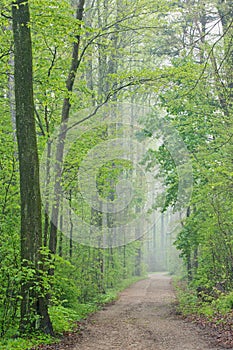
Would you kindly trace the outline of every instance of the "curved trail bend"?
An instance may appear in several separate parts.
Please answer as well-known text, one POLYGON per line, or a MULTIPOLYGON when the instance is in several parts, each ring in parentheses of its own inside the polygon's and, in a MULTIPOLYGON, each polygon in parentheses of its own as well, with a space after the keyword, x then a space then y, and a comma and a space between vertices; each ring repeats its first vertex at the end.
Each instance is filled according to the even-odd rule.
POLYGON ((203 332, 191 324, 177 318, 172 312, 172 303, 175 299, 171 286, 171 278, 163 274, 152 274, 148 279, 137 282, 120 294, 119 300, 113 305, 107 306, 106 308, 92 316, 84 327, 83 333, 74 350, 108 350, 112 349, 125 350, 195 350, 210 350, 223 349, 210 344, 210 339, 204 336, 203 332))

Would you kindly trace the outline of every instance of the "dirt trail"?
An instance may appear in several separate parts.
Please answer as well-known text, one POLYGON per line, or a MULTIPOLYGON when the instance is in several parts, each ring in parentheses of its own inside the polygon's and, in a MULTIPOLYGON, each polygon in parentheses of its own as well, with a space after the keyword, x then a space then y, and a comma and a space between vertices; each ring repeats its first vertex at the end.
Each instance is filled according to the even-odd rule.
POLYGON ((204 336, 203 332, 191 324, 178 319, 172 313, 171 305, 175 298, 171 287, 170 278, 164 274, 153 274, 146 280, 140 281, 121 293, 119 300, 113 305, 109 306, 92 316, 88 323, 84 327, 83 333, 74 350, 108 350, 112 349, 125 350, 129 350, 133 349, 140 350, 183 350, 210 350, 223 349, 210 344, 210 339, 204 336))

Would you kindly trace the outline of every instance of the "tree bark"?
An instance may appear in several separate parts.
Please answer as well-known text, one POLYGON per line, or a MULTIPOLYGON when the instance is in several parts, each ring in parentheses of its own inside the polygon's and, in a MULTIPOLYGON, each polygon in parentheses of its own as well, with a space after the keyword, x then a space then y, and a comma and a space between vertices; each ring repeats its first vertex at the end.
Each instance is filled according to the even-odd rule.
MULTIPOLYGON (((39 314, 40 320, 39 328, 48 334, 53 334, 52 326, 49 318, 47 304, 45 298, 39 293, 35 291, 35 284, 40 281, 38 270, 40 258, 40 251, 42 244, 42 232, 41 201, 39 179, 39 165, 34 114, 33 91, 32 68, 32 48, 30 28, 29 24, 30 20, 28 1, 22 0, 17 0, 12 5, 14 45, 14 66, 15 88, 16 116, 16 129, 19 158, 20 182, 21 210, 21 262, 23 271, 27 272, 28 266, 35 271, 34 279, 26 279, 22 282, 21 291, 21 314, 20 329, 22 333, 34 331, 36 327, 36 319, 39 314)), ((44 287, 40 285, 41 289, 44 287)))

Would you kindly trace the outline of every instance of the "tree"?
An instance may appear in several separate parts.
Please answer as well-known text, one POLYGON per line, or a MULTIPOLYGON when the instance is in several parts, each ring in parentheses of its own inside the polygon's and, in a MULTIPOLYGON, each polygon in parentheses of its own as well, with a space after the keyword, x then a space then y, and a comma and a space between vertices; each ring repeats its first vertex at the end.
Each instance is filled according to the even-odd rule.
POLYGON ((21 266, 22 272, 21 299, 21 332, 31 331, 35 330, 38 316, 40 320, 39 328, 46 333, 53 334, 52 326, 49 318, 47 302, 43 294, 43 287, 40 280, 40 264, 41 256, 40 251, 42 244, 42 231, 41 202, 39 180, 39 165, 34 114, 33 88, 32 71, 32 48, 30 28, 30 15, 28 1, 22 0, 16 0, 12 6, 13 26, 14 48, 14 56, 15 64, 14 68, 15 86, 16 116, 16 127, 18 147, 20 178, 21 216, 21 266))
MULTIPOLYGON (((62 169, 64 146, 66 135, 66 131, 67 123, 69 118, 71 105, 71 99, 69 94, 67 98, 66 96, 63 101, 60 133, 56 153, 57 165, 55 174, 54 197, 55 204, 52 208, 52 220, 50 228, 50 232, 49 247, 50 251, 54 254, 56 253, 57 245, 57 231, 59 211, 61 190, 61 185, 60 180, 62 169)), ((66 83, 66 88, 68 93, 72 93, 77 72, 80 63, 79 56, 80 41, 81 37, 80 32, 75 36, 75 40, 73 44, 72 60, 68 76, 66 83)), ((76 16, 80 26, 79 30, 81 30, 81 22, 83 18, 84 4, 86 0, 79 0, 77 5, 76 16)))
MULTIPOLYGON (((171 53, 168 57, 172 67, 166 70, 171 72, 170 81, 160 94, 160 103, 166 110, 165 118, 179 131, 190 153, 193 165, 194 185, 192 199, 181 230, 178 234, 175 244, 187 266, 188 275, 194 279, 194 283, 201 284, 215 285, 224 280, 225 288, 232 289, 233 278, 232 257, 232 224, 230 220, 232 207, 232 111, 232 1, 210 1, 204 2, 200 1, 178 1, 177 4, 181 10, 179 20, 174 16, 174 22, 170 24, 170 30, 176 28, 173 33, 180 45, 176 55, 171 53), (183 23, 178 32, 177 29, 179 23, 183 23)), ((176 188, 175 168, 170 161, 170 154, 165 152, 166 148, 162 145, 155 157, 162 168, 167 188, 167 204, 172 206, 176 188)), ((176 4, 173 10, 177 11, 176 4)))

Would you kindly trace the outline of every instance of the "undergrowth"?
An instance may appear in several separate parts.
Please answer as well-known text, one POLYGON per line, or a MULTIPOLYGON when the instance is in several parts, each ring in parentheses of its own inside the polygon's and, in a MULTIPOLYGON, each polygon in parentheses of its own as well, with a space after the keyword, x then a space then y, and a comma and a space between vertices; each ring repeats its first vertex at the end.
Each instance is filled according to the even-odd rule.
POLYGON ((229 291, 224 293, 214 290, 214 294, 208 293, 197 293, 197 289, 193 288, 183 281, 175 281, 174 286, 176 290, 177 302, 176 311, 190 321, 194 323, 211 335, 211 337, 215 345, 219 345, 222 348, 233 349, 233 291, 229 291))
POLYGON ((118 297, 119 292, 128 287, 128 286, 145 277, 135 277, 127 279, 120 282, 117 287, 107 289, 105 293, 96 295, 92 300, 86 303, 80 303, 76 300, 69 300, 69 307, 65 306, 67 301, 63 299, 63 303, 51 306, 49 312, 56 337, 46 336, 42 334, 34 334, 29 337, 22 338, 17 336, 12 329, 8 336, 0 340, 0 350, 22 350, 37 349, 42 344, 51 344, 59 341, 63 333, 75 331, 77 329, 77 325, 80 320, 87 318, 87 316, 99 310, 102 306, 115 301, 118 297))
POLYGON ((175 279, 177 280, 172 281, 176 291, 177 303, 177 311, 185 316, 194 315, 207 317, 206 318, 211 321, 216 317, 221 320, 221 315, 223 321, 226 315, 233 312, 233 291, 228 292, 224 293, 219 292, 217 296, 213 296, 208 293, 204 292, 198 295, 197 290, 193 286, 189 286, 186 282, 175 279))

